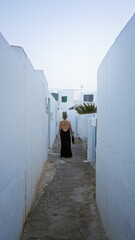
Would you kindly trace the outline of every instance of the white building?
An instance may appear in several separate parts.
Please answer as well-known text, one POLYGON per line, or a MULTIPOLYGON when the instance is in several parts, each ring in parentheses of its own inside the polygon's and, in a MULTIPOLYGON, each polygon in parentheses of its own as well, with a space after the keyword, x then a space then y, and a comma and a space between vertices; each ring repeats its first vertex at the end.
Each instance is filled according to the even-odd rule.
POLYGON ((94 104, 97 105, 97 92, 95 91, 83 91, 81 92, 80 93, 81 97, 81 101, 82 105, 84 103, 94 104))
POLYGON ((75 136, 77 136, 77 115, 78 115, 74 108, 75 108, 75 106, 85 103, 93 104, 93 103, 97 104, 97 93, 95 92, 78 90, 74 89, 62 89, 60 90, 50 89, 50 92, 54 97, 58 103, 60 115, 59 116, 59 121, 63 120, 62 119, 62 113, 65 112, 66 112, 68 116, 68 120, 70 120, 72 125, 73 131, 75 132, 75 136))

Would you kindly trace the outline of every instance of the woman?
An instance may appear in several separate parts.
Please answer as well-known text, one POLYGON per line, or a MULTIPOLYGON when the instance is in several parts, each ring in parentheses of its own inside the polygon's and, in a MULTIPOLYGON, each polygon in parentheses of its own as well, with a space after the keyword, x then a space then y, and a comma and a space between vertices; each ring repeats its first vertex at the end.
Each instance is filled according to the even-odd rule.
POLYGON ((59 124, 59 131, 61 139, 61 157, 70 158, 72 157, 71 145, 70 132, 73 137, 73 133, 70 121, 67 120, 67 113, 63 113, 63 122, 62 120, 59 124))

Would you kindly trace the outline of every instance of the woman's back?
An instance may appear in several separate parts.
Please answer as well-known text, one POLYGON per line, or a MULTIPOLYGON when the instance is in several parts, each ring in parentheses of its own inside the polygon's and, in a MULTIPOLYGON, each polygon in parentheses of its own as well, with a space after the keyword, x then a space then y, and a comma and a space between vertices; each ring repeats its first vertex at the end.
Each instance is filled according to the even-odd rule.
POLYGON ((64 120, 60 122, 61 128, 64 132, 68 131, 70 129, 70 125, 71 125, 69 121, 68 120, 64 120))
POLYGON ((70 134, 71 133, 73 137, 73 133, 70 121, 67 120, 67 114, 65 113, 63 113, 63 118, 64 120, 59 123, 59 130, 61 141, 61 157, 65 157, 68 158, 72 157, 71 145, 70 134))
POLYGON ((72 157, 71 145, 70 134, 70 129, 71 123, 69 121, 65 120, 64 120, 60 122, 60 129, 61 145, 61 157, 65 157, 68 158, 72 157))

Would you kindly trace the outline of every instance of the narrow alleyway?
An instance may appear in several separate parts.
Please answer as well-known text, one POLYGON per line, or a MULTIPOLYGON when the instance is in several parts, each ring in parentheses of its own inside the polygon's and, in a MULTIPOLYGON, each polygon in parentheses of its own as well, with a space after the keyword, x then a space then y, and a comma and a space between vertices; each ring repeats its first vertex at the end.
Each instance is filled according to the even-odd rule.
POLYGON ((104 240, 106 239, 103 227, 97 210, 95 197, 95 172, 86 159, 86 150, 80 140, 77 140, 75 145, 72 145, 73 157, 70 159, 59 158, 60 140, 56 139, 55 143, 50 152, 39 182, 36 195, 30 212, 23 230, 21 240, 91 240, 104 240))

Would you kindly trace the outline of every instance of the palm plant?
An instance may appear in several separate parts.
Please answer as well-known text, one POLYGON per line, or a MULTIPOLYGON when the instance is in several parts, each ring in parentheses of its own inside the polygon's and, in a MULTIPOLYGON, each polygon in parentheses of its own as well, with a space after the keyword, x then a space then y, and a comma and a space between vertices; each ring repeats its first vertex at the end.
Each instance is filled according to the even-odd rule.
POLYGON ((95 104, 83 103, 83 105, 81 104, 74 109, 80 114, 84 114, 95 113, 97 112, 97 106, 96 108, 95 104))

